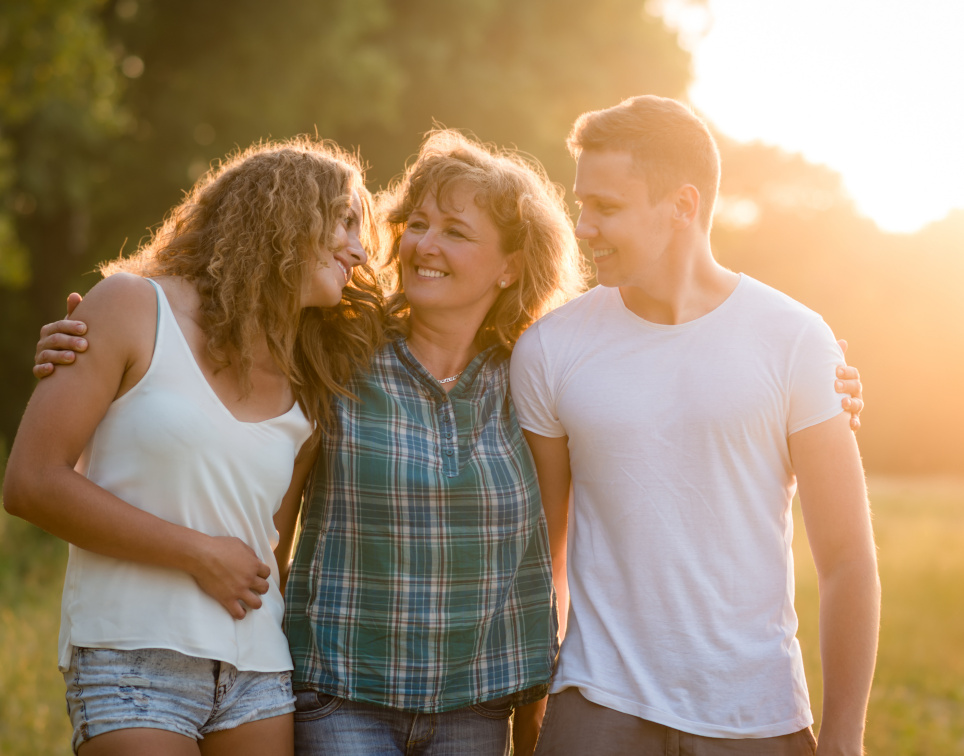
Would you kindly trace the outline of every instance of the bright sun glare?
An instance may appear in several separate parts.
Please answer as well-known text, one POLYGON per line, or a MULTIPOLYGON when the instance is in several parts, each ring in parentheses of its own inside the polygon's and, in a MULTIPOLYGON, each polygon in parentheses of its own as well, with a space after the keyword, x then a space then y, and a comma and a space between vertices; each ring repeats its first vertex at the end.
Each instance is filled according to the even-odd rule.
POLYGON ((745 141, 758 139, 804 155, 811 162, 824 163, 840 173, 859 210, 888 231, 913 231, 945 216, 951 208, 964 207, 964 46, 960 38, 964 25, 964 1, 952 0, 708 0, 708 15, 691 0, 664 0, 655 4, 670 24, 680 29, 684 43, 694 52, 694 81, 689 94, 694 105, 726 135, 745 141))

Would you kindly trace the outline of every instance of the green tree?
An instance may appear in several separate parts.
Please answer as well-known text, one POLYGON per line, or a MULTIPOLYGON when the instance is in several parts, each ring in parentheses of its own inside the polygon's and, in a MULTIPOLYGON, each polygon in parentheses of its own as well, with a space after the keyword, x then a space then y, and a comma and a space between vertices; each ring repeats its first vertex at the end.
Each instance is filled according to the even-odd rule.
POLYGON ((31 383, 27 356, 38 325, 56 312, 73 266, 86 255, 87 230, 91 223, 91 202, 103 176, 98 167, 108 140, 119 134, 125 122, 119 104, 121 89, 113 55, 108 49, 100 15, 105 4, 99 0, 37 0, 6 4, 0 15, 0 317, 5 325, 0 334, 0 372, 5 398, 0 408, 0 448, 13 431, 31 383))
POLYGON ((40 0, 0 11, 3 40, 5 82, 18 82, 15 101, 33 98, 14 115, 0 114, 0 130, 9 159, 0 163, 0 182, 7 180, 0 233, 16 234, 3 259, 10 282, 3 291, 8 338, 1 345, 5 391, 0 419, 0 433, 11 436, 31 384, 29 370, 37 327, 61 313, 64 296, 71 288, 88 289, 94 278, 80 279, 98 261, 132 249, 214 158, 257 139, 309 132, 359 147, 372 165, 372 187, 383 185, 400 169, 433 121, 471 130, 485 140, 515 145, 541 158, 554 178, 568 184, 573 170, 563 140, 576 114, 643 91, 680 96, 689 78, 689 58, 660 19, 645 12, 643 0, 600 0, 593 4, 571 0, 471 0, 455 3, 432 0, 351 0, 203 3, 186 0, 40 0), (59 71, 58 86, 42 86, 40 71, 59 71))

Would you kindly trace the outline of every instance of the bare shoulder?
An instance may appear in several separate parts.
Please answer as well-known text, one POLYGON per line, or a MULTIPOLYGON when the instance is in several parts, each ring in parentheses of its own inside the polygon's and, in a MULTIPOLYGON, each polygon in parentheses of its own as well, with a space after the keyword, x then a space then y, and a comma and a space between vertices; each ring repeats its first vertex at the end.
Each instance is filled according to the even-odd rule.
POLYGON ((74 312, 73 319, 82 320, 91 324, 91 318, 100 319, 109 318, 113 326, 123 326, 125 321, 147 315, 153 318, 156 312, 156 295, 153 287, 147 279, 130 273, 117 273, 97 283, 87 294, 74 312))
POLYGON ((113 370, 113 366, 121 368, 123 376, 118 396, 134 385, 146 371, 152 359, 157 315, 157 295, 153 286, 146 278, 123 272, 112 275, 97 283, 77 307, 72 317, 87 323, 89 348, 84 360, 78 360, 78 367, 85 365, 98 370, 113 370))

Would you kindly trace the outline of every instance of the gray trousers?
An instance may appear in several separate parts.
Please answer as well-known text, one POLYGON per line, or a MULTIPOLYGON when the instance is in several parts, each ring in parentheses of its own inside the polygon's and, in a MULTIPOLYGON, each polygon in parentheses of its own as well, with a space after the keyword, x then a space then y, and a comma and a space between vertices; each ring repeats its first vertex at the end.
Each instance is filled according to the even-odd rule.
POLYGON ((737 739, 704 737, 680 731, 598 705, 584 698, 577 688, 568 688, 550 697, 535 753, 538 756, 814 756, 817 743, 810 728, 782 736, 756 739, 737 739))

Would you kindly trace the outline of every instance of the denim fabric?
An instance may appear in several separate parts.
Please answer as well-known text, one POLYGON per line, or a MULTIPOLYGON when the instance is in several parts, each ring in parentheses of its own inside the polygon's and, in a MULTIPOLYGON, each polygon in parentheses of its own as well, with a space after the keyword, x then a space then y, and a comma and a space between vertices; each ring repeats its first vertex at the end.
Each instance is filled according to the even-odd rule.
POLYGON ((687 733, 598 705, 584 698, 577 688, 570 687, 550 696, 536 750, 536 756, 814 756, 817 744, 810 727, 782 736, 752 739, 710 738, 687 733))
POLYGON ((313 691, 297 691, 296 696, 295 729, 295 756, 466 756, 470 754, 489 756, 508 756, 511 738, 510 717, 513 711, 512 695, 444 713, 416 713, 348 700, 313 691))
POLYGON ((90 738, 119 729, 150 728, 171 731, 198 740, 206 734, 289 713, 294 710, 290 672, 241 672, 228 663, 192 657, 166 649, 121 650, 74 647, 69 669, 64 673, 68 711, 74 730, 72 744, 75 751, 90 738))

